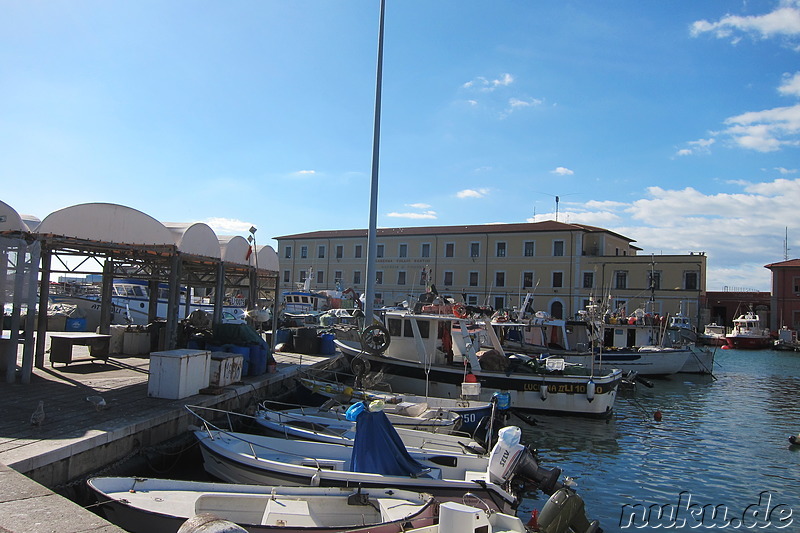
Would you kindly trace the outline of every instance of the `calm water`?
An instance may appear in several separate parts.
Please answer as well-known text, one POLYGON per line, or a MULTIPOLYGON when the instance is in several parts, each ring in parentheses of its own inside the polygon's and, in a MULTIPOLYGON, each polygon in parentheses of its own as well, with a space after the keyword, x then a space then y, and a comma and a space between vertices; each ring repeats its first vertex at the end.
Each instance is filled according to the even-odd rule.
MULTIPOLYGON (((800 433, 800 352, 717 350, 714 377, 679 374, 668 379, 654 380, 654 389, 638 385, 636 392, 620 394, 615 405, 615 415, 608 421, 535 417, 539 424, 534 427, 521 423, 524 441, 537 447, 544 467, 558 466, 576 479, 590 519, 598 519, 606 532, 664 529, 685 530, 800 531, 800 446, 790 446, 787 436, 800 433), (663 419, 656 423, 652 413, 660 409, 663 419), (665 511, 660 519, 657 513, 658 507, 665 511)), ((539 493, 524 501, 517 514, 526 518, 534 507, 540 507, 546 498, 539 493)))

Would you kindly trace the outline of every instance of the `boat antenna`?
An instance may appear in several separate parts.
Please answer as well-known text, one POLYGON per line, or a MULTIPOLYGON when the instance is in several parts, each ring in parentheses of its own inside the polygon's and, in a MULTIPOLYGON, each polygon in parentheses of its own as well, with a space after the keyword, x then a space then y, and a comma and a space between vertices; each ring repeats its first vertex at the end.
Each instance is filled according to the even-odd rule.
POLYGON ((369 225, 367 244, 366 285, 365 298, 365 327, 372 325, 374 318, 374 307, 377 247, 377 218, 379 159, 381 100, 384 25, 385 0, 380 1, 378 48, 376 76, 376 91, 374 115, 374 121, 370 202, 369 225))

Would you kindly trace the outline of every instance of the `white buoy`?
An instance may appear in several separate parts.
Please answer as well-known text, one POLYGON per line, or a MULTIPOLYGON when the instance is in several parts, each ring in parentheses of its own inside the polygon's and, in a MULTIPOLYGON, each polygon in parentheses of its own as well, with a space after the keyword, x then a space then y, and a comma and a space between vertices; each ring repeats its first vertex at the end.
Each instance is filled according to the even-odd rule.
POLYGON ((540 392, 540 396, 543 401, 547 399, 548 393, 548 388, 546 384, 542 383, 539 387, 540 392))
POLYGON ((595 396, 596 389, 596 385, 592 379, 590 379, 587 384, 587 398, 590 403, 592 402, 595 396))

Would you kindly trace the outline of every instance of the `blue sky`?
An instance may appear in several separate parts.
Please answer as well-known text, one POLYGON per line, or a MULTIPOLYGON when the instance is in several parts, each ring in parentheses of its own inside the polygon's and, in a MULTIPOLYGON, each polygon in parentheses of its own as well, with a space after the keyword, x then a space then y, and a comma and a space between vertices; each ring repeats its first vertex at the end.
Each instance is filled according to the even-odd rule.
MULTIPOLYGON (((699 2, 583 1, 387 0, 380 152, 379 227, 537 221, 555 218, 555 196, 560 196, 558 220, 603 226, 636 240, 645 254, 704 252, 708 255, 708 290, 730 287, 770 290, 770 273, 763 265, 783 260, 786 231, 790 258, 800 255, 800 158, 800 1, 705 1, 699 2)), ((275 244, 271 237, 314 230, 366 228, 368 224, 379 1, 375 0, 141 1, 134 2, 72 1, 25 2, 0 0, 0 198, 20 212, 41 218, 58 209, 83 202, 110 202, 131 206, 165 222, 207 222, 220 234, 246 234, 251 225, 258 227, 259 244, 275 244)))

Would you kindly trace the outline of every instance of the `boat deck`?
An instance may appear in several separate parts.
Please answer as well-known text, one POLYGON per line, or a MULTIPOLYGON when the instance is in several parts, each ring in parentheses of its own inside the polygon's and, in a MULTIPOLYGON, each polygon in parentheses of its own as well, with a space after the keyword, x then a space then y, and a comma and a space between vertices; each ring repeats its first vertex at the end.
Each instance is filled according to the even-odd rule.
MULTIPOLYGON (((183 405, 190 404, 233 410, 244 409, 249 402, 279 388, 304 367, 327 362, 331 357, 283 353, 274 354, 278 364, 277 373, 242 378, 242 382, 215 390, 213 394, 200 394, 183 399, 173 400, 148 397, 149 356, 111 354, 106 361, 90 359, 88 346, 73 346, 74 362, 68 365, 46 363, 45 368, 35 368, 30 384, 0 382, 2 402, 0 409, 0 531, 122 531, 55 493, 70 482, 120 459, 121 450, 135 446, 146 448, 180 434, 193 419, 183 405), (45 416, 40 426, 31 425, 31 416, 43 400, 45 416), (99 410, 87 397, 101 396, 107 405, 99 410)), ((46 346, 50 345, 49 333, 46 346)))

